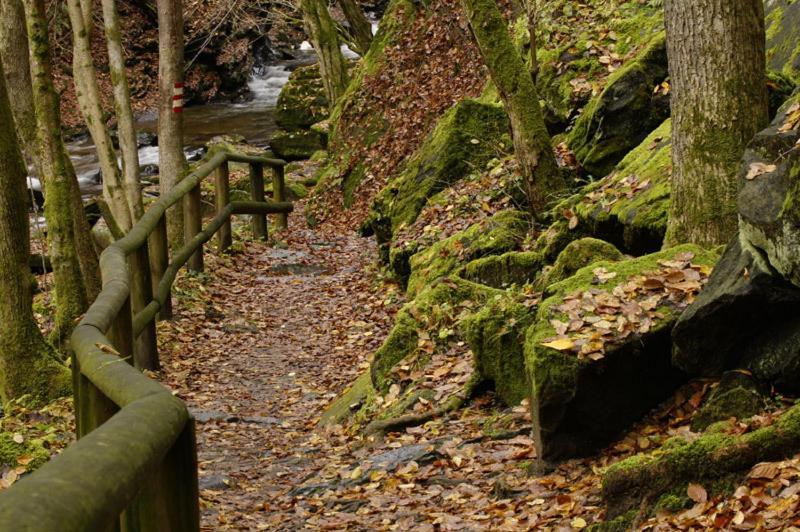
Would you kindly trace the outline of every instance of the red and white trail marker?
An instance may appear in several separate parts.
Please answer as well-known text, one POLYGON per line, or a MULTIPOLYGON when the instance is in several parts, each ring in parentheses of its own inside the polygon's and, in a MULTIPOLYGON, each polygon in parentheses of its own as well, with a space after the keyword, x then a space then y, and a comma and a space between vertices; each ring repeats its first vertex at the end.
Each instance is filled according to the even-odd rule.
POLYGON ((184 84, 179 82, 174 84, 173 100, 172 105, 172 111, 175 113, 180 113, 183 111, 184 101, 183 95, 184 93, 184 84))

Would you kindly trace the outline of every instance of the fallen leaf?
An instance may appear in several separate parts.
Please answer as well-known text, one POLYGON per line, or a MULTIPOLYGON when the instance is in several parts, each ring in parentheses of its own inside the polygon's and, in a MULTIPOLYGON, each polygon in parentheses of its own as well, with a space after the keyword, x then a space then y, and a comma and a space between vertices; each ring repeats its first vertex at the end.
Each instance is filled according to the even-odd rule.
POLYGON ((573 341, 569 339, 558 339, 550 342, 542 343, 543 346, 551 348, 560 351, 564 351, 574 349, 575 345, 573 341))
POLYGON ((750 164, 748 174, 747 172, 746 179, 748 180, 752 180, 761 175, 768 173, 774 172, 778 167, 774 164, 769 164, 761 162, 755 162, 750 164))
POLYGON ((708 495, 704 487, 700 485, 695 483, 690 483, 687 488, 687 494, 690 499, 696 503, 703 503, 707 501, 708 495))

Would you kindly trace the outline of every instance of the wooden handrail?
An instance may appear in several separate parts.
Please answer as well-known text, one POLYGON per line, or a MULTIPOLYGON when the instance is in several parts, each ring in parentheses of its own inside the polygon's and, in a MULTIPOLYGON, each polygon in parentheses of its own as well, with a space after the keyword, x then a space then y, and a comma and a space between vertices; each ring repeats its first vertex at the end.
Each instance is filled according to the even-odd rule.
MULTIPOLYGON (((63 531, 105 530, 120 527, 132 531, 195 531, 199 529, 196 445, 194 435, 194 423, 184 403, 159 383, 147 377, 132 365, 136 345, 137 366, 142 353, 157 356, 154 319, 170 304, 170 290, 178 271, 221 229, 229 228, 232 215, 245 214, 257 217, 276 213, 283 217, 293 210, 292 204, 283 201, 283 160, 216 150, 209 154, 169 192, 153 203, 128 234, 108 247, 99 258, 104 287, 71 336, 75 393, 75 409, 79 440, 32 474, 0 494, 0 530, 63 531), (217 176, 217 214, 204 228, 196 231, 174 255, 171 264, 165 264, 166 249, 154 249, 162 263, 153 274, 154 292, 142 282, 132 282, 130 263, 137 269, 147 268, 148 240, 151 245, 164 237, 164 217, 168 208, 187 197, 196 197, 201 180, 222 167, 217 176), (271 167, 281 178, 271 201, 230 202, 227 187, 227 162, 247 163, 253 168, 271 167), (132 285, 137 286, 138 301, 150 300, 133 318, 130 309, 132 285)), ((253 191, 254 200, 263 198, 263 189, 253 191)), ((221 249, 231 244, 229 234, 221 249)))

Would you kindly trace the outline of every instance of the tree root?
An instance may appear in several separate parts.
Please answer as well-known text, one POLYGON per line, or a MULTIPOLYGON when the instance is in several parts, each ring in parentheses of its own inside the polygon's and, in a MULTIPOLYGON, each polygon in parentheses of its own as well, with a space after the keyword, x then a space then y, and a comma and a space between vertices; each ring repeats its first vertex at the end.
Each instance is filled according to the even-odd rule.
POLYGON ((602 490, 603 496, 607 503, 607 514, 610 519, 639 507, 642 501, 653 502, 669 491, 691 481, 711 480, 737 473, 743 473, 758 462, 780 460, 800 450, 800 404, 787 411, 771 425, 745 434, 735 435, 724 432, 730 425, 726 423, 715 424, 699 438, 690 442, 680 439, 669 440, 660 450, 648 455, 638 455, 611 466, 604 476, 602 490))
POLYGON ((419 426, 431 420, 445 415, 462 407, 468 400, 472 398, 480 379, 475 372, 465 384, 464 388, 459 392, 448 397, 441 405, 434 409, 420 414, 407 414, 387 419, 373 421, 366 426, 363 432, 366 435, 396 431, 404 429, 408 427, 419 426))

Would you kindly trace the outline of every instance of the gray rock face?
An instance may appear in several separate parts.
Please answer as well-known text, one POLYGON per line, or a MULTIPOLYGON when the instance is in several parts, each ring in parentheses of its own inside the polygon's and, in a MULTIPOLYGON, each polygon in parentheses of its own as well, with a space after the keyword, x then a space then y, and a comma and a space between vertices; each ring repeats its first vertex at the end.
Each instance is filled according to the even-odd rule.
POLYGON ((679 320, 673 332, 673 364, 695 375, 718 375, 728 369, 746 368, 758 379, 792 392, 800 390, 800 315, 797 310, 800 299, 800 166, 799 130, 789 127, 789 114, 800 98, 797 94, 782 110, 771 126, 757 135, 745 153, 742 170, 742 188, 739 198, 740 232, 716 267, 705 289, 679 320))

